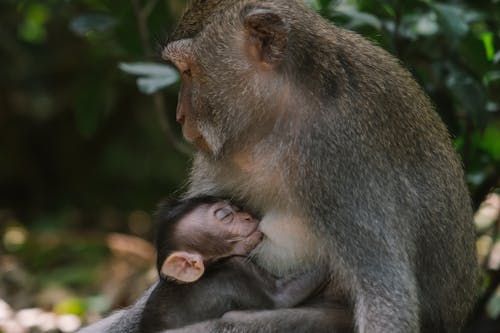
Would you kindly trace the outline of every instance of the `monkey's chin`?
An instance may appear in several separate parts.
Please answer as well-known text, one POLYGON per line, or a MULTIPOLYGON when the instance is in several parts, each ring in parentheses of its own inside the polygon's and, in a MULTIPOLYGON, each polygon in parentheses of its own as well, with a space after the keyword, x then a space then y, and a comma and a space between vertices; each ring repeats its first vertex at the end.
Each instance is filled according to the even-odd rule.
POLYGON ((292 250, 287 248, 281 247, 277 244, 273 242, 265 236, 258 246, 251 252, 250 256, 255 263, 267 271, 277 276, 283 276, 295 271, 302 270, 307 266, 305 258, 302 258, 292 250))
POLYGON ((201 151, 205 153, 209 153, 209 155, 212 151, 206 140, 205 140, 203 136, 199 136, 193 139, 191 137, 190 139, 186 138, 186 140, 195 146, 201 151))
POLYGON ((255 231, 249 233, 244 239, 236 244, 234 249, 235 255, 244 256, 248 256, 250 252, 254 250, 259 243, 261 242, 263 235, 258 229, 253 230, 255 231))

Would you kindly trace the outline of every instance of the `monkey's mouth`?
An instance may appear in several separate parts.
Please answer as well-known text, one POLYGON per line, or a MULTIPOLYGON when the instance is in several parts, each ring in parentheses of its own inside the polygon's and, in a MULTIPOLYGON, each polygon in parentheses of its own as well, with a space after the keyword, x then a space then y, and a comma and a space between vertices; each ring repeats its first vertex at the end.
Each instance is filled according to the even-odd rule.
POLYGON ((252 248, 255 248, 262 240, 264 235, 262 235, 264 234, 257 229, 259 228, 257 228, 247 236, 244 242, 250 245, 248 246, 252 248))
POLYGON ((246 257, 259 245, 262 240, 263 234, 257 229, 250 233, 235 244, 235 249, 237 249, 233 253, 234 256, 239 256, 246 257))

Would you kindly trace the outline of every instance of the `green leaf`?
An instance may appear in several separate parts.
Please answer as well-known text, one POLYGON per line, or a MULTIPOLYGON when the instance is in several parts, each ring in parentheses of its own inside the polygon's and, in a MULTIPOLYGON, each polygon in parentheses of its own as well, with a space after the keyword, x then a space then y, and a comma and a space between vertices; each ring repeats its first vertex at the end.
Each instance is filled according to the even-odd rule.
POLYGON ((140 91, 147 94, 151 94, 156 92, 161 89, 170 85, 176 82, 178 78, 171 76, 165 76, 163 77, 158 76, 154 77, 149 77, 139 78, 137 81, 138 87, 140 91))
POLYGON ((316 11, 320 11, 322 9, 320 4, 318 0, 306 0, 306 2, 310 7, 316 11))
POLYGON ((493 60, 495 56, 494 37, 493 33, 488 31, 489 32, 483 32, 481 35, 481 39, 483 43, 485 49, 486 55, 488 60, 491 61, 493 60))
POLYGON ((465 18, 465 14, 464 10, 460 7, 448 4, 442 4, 434 3, 436 4, 431 4, 431 6, 437 14, 438 21, 443 28, 447 33, 447 35, 451 35, 453 37, 462 37, 469 31, 469 27, 467 23, 465 18))
POLYGON ((102 295, 97 295, 95 296, 91 296, 86 298, 85 301, 85 306, 87 310, 91 310, 91 312, 102 313, 108 312, 110 310, 111 306, 110 301, 106 296, 102 295))
POLYGON ((488 86, 493 82, 499 80, 500 80, 500 71, 490 71, 485 74, 483 78, 483 81, 486 86, 488 86))
POLYGON ((486 310, 490 318, 496 318, 500 316, 500 290, 497 289, 497 290, 494 294, 489 300, 486 306, 486 310))
MULTIPOLYGON (((400 35, 412 40, 416 40, 418 36, 422 36, 426 37, 434 35, 439 32, 439 26, 437 22, 437 16, 433 11, 428 13, 410 14, 403 16, 401 23, 398 29, 398 32, 400 35)), ((394 33, 395 26, 393 21, 387 21, 385 28, 394 33)))
POLYGON ((113 28, 117 23, 116 19, 109 15, 100 13, 94 13, 92 14, 85 14, 81 15, 74 19, 70 23, 70 28, 76 35, 84 36, 90 33, 96 32, 100 33, 105 32, 113 28))
POLYGON ((496 63, 500 63, 500 51, 498 51, 495 55, 493 59, 493 62, 496 63))
POLYGON ((419 17, 414 27, 414 31, 418 34, 424 36, 430 36, 435 34, 439 31, 439 27, 437 23, 437 19, 435 13, 429 13, 419 16, 419 17))
POLYGON ((306 3, 312 8, 317 11, 322 11, 328 9, 332 1, 333 0, 306 0, 306 3))
POLYGON ((336 12, 345 15, 349 19, 349 23, 345 26, 350 29, 355 29, 362 26, 370 26, 378 30, 382 30, 382 22, 375 16, 371 14, 364 12, 359 11, 357 8, 351 5, 344 4, 336 7, 336 12))
POLYGON ((120 63, 119 68, 123 71, 129 74, 140 76, 137 81, 138 87, 140 91, 147 94, 151 94, 178 81, 179 77, 178 72, 170 66, 153 63, 145 63, 139 62, 137 63, 120 63))
POLYGON ((135 75, 142 76, 163 76, 174 77, 178 80, 178 75, 176 70, 175 70, 170 66, 165 65, 161 64, 141 62, 134 63, 120 63, 119 68, 124 72, 135 75))
POLYGON ((455 99, 463 109, 467 112, 480 128, 484 128, 487 117, 487 112, 486 108, 487 98, 482 86, 471 76, 459 69, 450 66, 450 73, 447 78, 446 83, 447 87, 449 88, 455 99))
POLYGON ((45 6, 40 4, 33 4, 27 8, 24 21, 23 22, 19 29, 19 34, 22 39, 29 42, 38 43, 45 41, 47 33, 45 26, 50 17, 49 9, 45 6))
POLYGON ((396 15, 394 8, 391 5, 387 4, 382 4, 382 8, 383 8, 385 13, 391 18, 394 18, 396 15))
POLYGON ((498 123, 496 124, 490 124, 485 130, 483 134, 482 139, 480 143, 480 147, 490 155, 495 161, 500 161, 500 124, 498 123))
POLYGON ((82 315, 85 311, 85 304, 83 300, 79 298, 68 298, 56 304, 54 308, 54 312, 59 315, 68 314, 82 315))

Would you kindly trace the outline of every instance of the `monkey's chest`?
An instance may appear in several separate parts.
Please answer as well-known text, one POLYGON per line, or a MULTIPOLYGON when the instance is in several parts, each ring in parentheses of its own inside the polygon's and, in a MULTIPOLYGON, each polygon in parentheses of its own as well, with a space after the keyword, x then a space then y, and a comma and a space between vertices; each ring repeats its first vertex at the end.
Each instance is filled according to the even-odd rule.
POLYGON ((308 227, 308 221, 300 217, 300 214, 295 214, 291 211, 287 211, 275 209, 265 213, 260 223, 259 228, 265 236, 262 242, 253 253, 257 259, 258 263, 266 269, 279 275, 286 272, 307 267, 309 263, 314 261, 318 254, 318 240, 314 233, 308 227))
POLYGON ((252 154, 241 153, 235 155, 232 159, 230 164, 218 169, 218 177, 217 182, 224 185, 225 191, 234 195, 236 195, 250 205, 257 208, 261 211, 272 209, 285 202, 288 198, 282 194, 290 193, 286 180, 286 172, 287 168, 282 167, 277 159, 271 155, 267 154, 252 154))

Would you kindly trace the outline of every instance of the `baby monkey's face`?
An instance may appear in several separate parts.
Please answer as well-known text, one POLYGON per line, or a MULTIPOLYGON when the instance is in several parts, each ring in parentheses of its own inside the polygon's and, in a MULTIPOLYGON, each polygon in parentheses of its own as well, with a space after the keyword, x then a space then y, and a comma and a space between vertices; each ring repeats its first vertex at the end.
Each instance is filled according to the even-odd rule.
POLYGON ((206 234, 220 242, 229 242, 232 246, 232 251, 231 255, 246 255, 258 245, 262 238, 262 234, 258 229, 259 220, 256 219, 248 213, 241 210, 227 201, 220 201, 213 204, 203 204, 196 208, 182 219, 179 227, 185 231, 198 232, 206 234))

